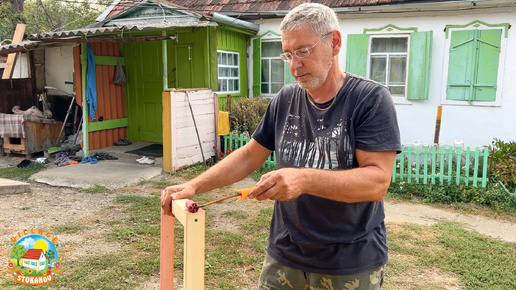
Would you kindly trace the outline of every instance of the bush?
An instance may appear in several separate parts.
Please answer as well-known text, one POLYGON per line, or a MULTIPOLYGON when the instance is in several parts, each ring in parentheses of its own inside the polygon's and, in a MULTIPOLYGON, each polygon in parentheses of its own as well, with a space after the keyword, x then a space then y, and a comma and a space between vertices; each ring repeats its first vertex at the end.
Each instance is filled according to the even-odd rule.
POLYGON ((501 140, 495 138, 490 147, 491 152, 491 173, 493 181, 499 181, 503 183, 508 189, 514 192, 516 189, 516 142, 505 142, 501 140))
POLYGON ((251 133, 255 130, 266 111, 269 101, 268 99, 256 98, 242 98, 235 102, 232 108, 231 117, 231 126, 232 130, 236 130, 242 132, 246 131, 251 133))
POLYGON ((468 187, 462 184, 458 185, 454 184, 436 185, 426 184, 410 184, 403 182, 392 182, 388 191, 390 196, 406 200, 411 200, 415 198, 420 198, 425 203, 442 203, 446 204, 461 203, 469 203, 489 207, 499 211, 512 212, 516 212, 516 198, 506 193, 504 189, 496 182, 490 184, 487 188, 475 187, 468 187))

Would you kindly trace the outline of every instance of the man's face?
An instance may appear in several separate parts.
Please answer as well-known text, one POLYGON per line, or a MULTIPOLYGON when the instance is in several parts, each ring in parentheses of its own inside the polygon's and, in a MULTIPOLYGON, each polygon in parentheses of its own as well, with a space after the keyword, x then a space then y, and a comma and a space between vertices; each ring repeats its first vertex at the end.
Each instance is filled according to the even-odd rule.
POLYGON ((330 47, 331 39, 325 43, 321 37, 313 33, 309 25, 305 25, 302 29, 286 32, 282 36, 282 48, 284 52, 289 52, 293 55, 292 60, 288 63, 291 74, 293 75, 300 87, 310 91, 320 88, 327 78, 329 70, 333 64, 333 55, 330 47), (294 51, 303 48, 309 48, 313 46, 311 53, 307 58, 299 58, 294 55, 294 51))

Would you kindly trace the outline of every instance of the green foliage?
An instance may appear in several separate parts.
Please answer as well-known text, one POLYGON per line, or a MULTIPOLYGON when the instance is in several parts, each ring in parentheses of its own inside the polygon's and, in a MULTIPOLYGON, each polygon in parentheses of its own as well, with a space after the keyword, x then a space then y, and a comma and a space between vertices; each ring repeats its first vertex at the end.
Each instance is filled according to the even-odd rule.
POLYGON ((470 203, 489 207, 499 211, 516 212, 516 198, 507 194, 504 190, 498 183, 494 183, 485 188, 477 187, 468 187, 462 184, 458 185, 454 184, 435 185, 427 184, 410 184, 403 182, 392 182, 389 191, 389 195, 393 197, 400 198, 406 200, 410 200, 414 198, 421 198, 426 203, 442 203, 446 204, 459 203, 470 203))
POLYGON ((516 189, 516 142, 505 142, 501 140, 495 138, 490 147, 492 152, 491 161, 491 174, 494 179, 501 182, 510 190, 515 191, 516 189))
POLYGON ((41 1, 27 1, 24 6, 24 17, 26 21, 28 34, 53 31, 77 29, 86 25, 94 23, 96 18, 106 6, 102 5, 95 5, 91 2, 86 1, 76 2, 65 2, 57 0, 43 0, 41 1))
POLYGON ((26 250, 24 246, 20 244, 18 244, 13 247, 11 251, 11 257, 15 259, 19 259, 25 254, 26 250))
POLYGON ((49 249, 50 250, 45 251, 44 255, 46 258, 46 259, 50 260, 55 258, 55 253, 54 251, 49 249))
POLYGON ((15 26, 13 25, 14 15, 11 10, 11 5, 9 1, 2 2, 1 1, 0 8, 0 45, 3 45, 11 43, 9 40, 13 38, 14 30, 15 26))
POLYGON ((269 101, 268 99, 256 98, 243 98, 236 101, 232 109, 231 120, 231 126, 232 130, 236 130, 242 132, 246 131, 251 133, 255 130, 266 111, 269 101))
MULTIPOLYGON (((27 35, 43 32, 78 29, 89 24, 95 23, 95 18, 106 8, 109 1, 104 0, 93 2, 87 0, 78 2, 70 2, 55 0, 43 0, 39 1, 29 0, 23 4, 23 11, 18 13, 13 11, 9 1, 0 1, 0 41, 12 39, 17 22, 27 24, 26 31, 27 35)), ((4 44, 10 43, 7 40, 4 44)))
POLYGON ((24 181, 28 180, 30 176, 36 173, 45 168, 45 166, 44 165, 39 163, 34 162, 30 165, 31 166, 18 168, 19 167, 0 168, 0 178, 4 178, 24 181))

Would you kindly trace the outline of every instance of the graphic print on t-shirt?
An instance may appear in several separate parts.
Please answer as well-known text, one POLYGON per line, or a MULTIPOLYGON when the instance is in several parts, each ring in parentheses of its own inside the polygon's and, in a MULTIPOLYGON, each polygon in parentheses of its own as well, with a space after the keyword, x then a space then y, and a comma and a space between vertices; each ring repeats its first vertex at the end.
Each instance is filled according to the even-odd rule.
POLYGON ((304 167, 324 169, 348 168, 352 166, 353 158, 353 152, 350 144, 345 121, 341 118, 336 122, 331 122, 331 118, 322 118, 311 120, 308 117, 290 114, 287 117, 282 136, 279 142, 279 147, 280 159, 284 167, 304 167))

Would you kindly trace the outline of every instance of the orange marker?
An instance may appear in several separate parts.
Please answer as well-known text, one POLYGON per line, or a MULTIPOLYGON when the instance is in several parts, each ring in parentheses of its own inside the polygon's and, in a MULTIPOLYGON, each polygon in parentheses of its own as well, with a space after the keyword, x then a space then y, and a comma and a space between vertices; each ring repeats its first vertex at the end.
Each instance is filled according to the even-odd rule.
POLYGON ((255 187, 251 187, 253 188, 239 189, 238 189, 233 190, 237 192, 240 194, 240 198, 235 202, 239 202, 247 198, 248 197, 250 193, 255 187))

